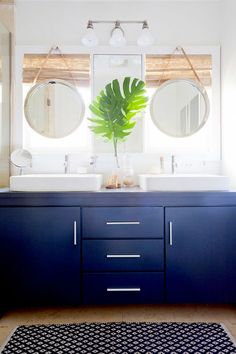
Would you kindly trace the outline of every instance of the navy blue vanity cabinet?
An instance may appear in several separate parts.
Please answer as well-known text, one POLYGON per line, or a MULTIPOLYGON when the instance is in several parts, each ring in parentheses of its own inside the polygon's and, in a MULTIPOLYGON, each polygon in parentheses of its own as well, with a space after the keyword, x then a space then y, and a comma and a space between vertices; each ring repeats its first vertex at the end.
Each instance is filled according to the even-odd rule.
POLYGON ((172 207, 166 208, 166 220, 165 224, 166 232, 166 284, 167 302, 178 303, 236 303, 236 207, 172 207))
POLYGON ((120 304, 153 303, 236 303, 236 192, 114 192, 102 192, 96 193, 92 192, 52 193, 19 193, 12 192, 0 194, 0 307, 19 305, 29 306, 34 305, 120 304))
POLYGON ((81 251, 80 242, 80 208, 76 207, 0 207, 0 255, 1 303, 7 305, 16 305, 73 304, 79 304, 80 300, 80 255, 81 251))
POLYGON ((158 303, 164 301, 164 209, 160 207, 87 207, 82 209, 82 293, 83 295, 82 300, 84 304, 158 303))

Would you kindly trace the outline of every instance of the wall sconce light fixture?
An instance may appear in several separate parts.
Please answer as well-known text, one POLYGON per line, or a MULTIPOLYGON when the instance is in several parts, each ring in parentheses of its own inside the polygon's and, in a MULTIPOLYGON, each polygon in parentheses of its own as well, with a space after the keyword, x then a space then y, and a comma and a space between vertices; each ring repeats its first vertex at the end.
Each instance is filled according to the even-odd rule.
POLYGON ((142 31, 140 35, 137 40, 137 46, 144 47, 152 45, 155 40, 150 32, 148 24, 146 20, 142 21, 118 21, 120 20, 112 21, 97 21, 89 20, 87 26, 87 30, 85 34, 82 38, 82 43, 87 47, 93 47, 97 46, 99 42, 98 38, 95 33, 93 24, 102 24, 106 23, 113 24, 114 28, 111 30, 111 34, 109 44, 114 47, 121 47, 125 46, 127 42, 124 31, 121 26, 122 23, 129 24, 142 24, 142 31))

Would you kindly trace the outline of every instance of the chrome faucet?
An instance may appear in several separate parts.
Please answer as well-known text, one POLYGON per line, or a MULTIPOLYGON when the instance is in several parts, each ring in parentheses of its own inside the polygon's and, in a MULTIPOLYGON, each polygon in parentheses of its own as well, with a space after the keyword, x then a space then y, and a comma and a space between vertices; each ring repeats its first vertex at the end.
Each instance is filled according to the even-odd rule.
POLYGON ((89 164, 91 168, 93 174, 94 172, 95 174, 96 168, 96 167, 98 156, 94 155, 93 154, 90 158, 90 160, 89 164))
POLYGON ((175 157, 173 154, 171 157, 171 170, 172 174, 175 174, 175 170, 177 166, 177 163, 175 161, 175 157))
POLYGON ((70 168, 69 163, 69 154, 66 154, 64 160, 64 173, 67 174, 69 173, 69 166, 70 168))

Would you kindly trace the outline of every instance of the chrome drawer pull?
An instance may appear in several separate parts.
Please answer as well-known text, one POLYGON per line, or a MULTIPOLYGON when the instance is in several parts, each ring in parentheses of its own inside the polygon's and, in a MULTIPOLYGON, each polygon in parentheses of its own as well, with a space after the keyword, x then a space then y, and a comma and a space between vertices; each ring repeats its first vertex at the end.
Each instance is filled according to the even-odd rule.
POLYGON ((110 258, 141 258, 141 255, 137 254, 127 255, 129 254, 125 255, 121 254, 117 254, 111 255, 113 254, 107 254, 107 256, 105 257, 110 258))
POLYGON ((173 223, 171 222, 169 222, 169 243, 171 247, 173 244, 173 223))
POLYGON ((107 225, 140 225, 140 222, 138 221, 126 221, 122 222, 123 221, 119 222, 106 222, 107 225))
POLYGON ((141 288, 107 288, 107 292, 140 292, 141 290, 141 288))
POLYGON ((74 246, 78 245, 77 244, 77 223, 78 222, 74 221, 74 246))

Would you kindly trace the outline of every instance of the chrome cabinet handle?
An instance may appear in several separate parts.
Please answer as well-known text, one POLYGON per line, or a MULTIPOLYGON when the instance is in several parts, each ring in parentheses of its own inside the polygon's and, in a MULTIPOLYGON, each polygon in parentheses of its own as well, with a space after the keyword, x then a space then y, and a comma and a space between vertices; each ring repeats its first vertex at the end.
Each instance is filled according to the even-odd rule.
POLYGON ((111 222, 109 221, 105 223, 108 225, 138 225, 141 223, 138 221, 127 221, 121 222, 123 221, 117 222, 111 222))
POLYGON ((171 222, 169 222, 169 245, 172 246, 173 244, 173 223, 171 222))
POLYGON ((78 245, 77 244, 77 223, 78 222, 74 221, 74 246, 78 245))
POLYGON ((137 254, 130 254, 132 255, 126 254, 127 255, 119 254, 107 254, 107 256, 105 257, 110 258, 141 258, 141 255, 137 254))
POLYGON ((141 290, 141 288, 107 288, 107 292, 140 292, 141 290))

